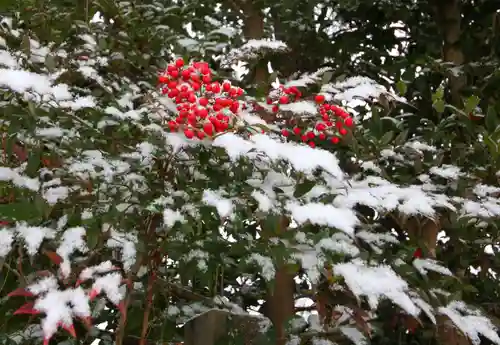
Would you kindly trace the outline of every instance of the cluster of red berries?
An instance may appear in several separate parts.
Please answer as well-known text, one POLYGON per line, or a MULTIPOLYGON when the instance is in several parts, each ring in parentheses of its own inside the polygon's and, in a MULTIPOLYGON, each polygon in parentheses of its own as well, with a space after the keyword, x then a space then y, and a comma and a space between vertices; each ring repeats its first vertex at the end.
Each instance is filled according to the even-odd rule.
POLYGON ((292 135, 298 136, 302 142, 307 142, 310 147, 316 147, 316 142, 314 141, 316 138, 323 141, 329 138, 332 143, 335 144, 339 143, 341 136, 345 136, 348 132, 346 128, 351 128, 354 124, 352 117, 343 109, 333 104, 325 103, 325 99, 324 95, 315 95, 315 101, 318 106, 318 112, 321 116, 321 121, 318 121, 312 129, 304 130, 299 127, 294 127, 291 131, 287 129, 282 129, 282 136, 289 137, 292 135))
POLYGON ((292 87, 286 88, 282 85, 280 85, 279 89, 274 91, 266 100, 267 105, 273 105, 272 110, 274 112, 279 112, 279 105, 289 104, 289 103, 297 101, 301 98, 302 94, 297 87, 292 87))
POLYGON ((186 66, 182 58, 167 66, 166 71, 158 79, 162 93, 175 101, 177 105, 178 115, 174 120, 168 122, 168 127, 171 132, 183 131, 185 136, 189 139, 196 137, 200 139, 225 131, 232 125, 231 120, 239 112, 243 105, 236 99, 244 94, 241 88, 233 87, 230 82, 212 82, 211 70, 206 62, 195 62, 190 65, 186 66))

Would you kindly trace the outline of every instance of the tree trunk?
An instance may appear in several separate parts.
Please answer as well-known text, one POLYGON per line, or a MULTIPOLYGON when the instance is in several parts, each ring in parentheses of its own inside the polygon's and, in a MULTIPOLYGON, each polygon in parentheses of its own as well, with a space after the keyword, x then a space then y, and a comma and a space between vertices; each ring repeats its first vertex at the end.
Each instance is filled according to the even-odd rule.
MULTIPOLYGON (((442 57, 445 62, 450 62, 457 66, 459 66, 463 64, 465 60, 460 44, 461 32, 461 8, 460 4, 461 0, 434 0, 431 1, 435 14, 436 23, 440 29, 443 38, 442 57)), ((449 86, 451 94, 451 98, 454 105, 461 105, 460 91, 465 85, 466 81, 466 77, 462 74, 458 76, 453 75, 450 77, 449 86)))

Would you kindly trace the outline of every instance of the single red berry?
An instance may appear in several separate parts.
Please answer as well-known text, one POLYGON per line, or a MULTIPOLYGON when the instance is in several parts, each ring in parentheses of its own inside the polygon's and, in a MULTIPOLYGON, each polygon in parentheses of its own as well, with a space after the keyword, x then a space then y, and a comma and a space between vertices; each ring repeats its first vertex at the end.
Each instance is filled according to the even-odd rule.
POLYGON ((317 145, 313 142, 311 140, 308 144, 311 148, 315 148, 316 146, 317 145))
POLYGON ((202 78, 202 82, 205 84, 209 84, 211 81, 211 76, 209 75, 204 75, 202 78))
POLYGON ((324 133, 320 133, 318 136, 319 139, 321 140, 325 140, 326 138, 326 134, 324 133))
POLYGON ((167 67, 167 71, 170 72, 175 70, 176 72, 177 68, 177 67, 173 65, 168 65, 167 67))
POLYGON ((219 93, 221 91, 220 84, 218 83, 213 83, 212 86, 212 92, 217 93, 219 93))
POLYGON ((181 58, 180 58, 176 60, 175 63, 176 67, 178 67, 179 68, 184 66, 184 60, 181 58))
POLYGON ((288 137, 290 134, 291 133, 287 130, 285 129, 284 128, 281 132, 283 136, 288 137))
POLYGON ((207 106, 208 104, 208 99, 203 97, 199 99, 198 102, 201 106, 207 106))
POLYGON ((187 70, 182 71, 181 74, 182 78, 185 80, 186 80, 190 79, 191 75, 190 71, 186 69, 187 70))
POLYGON ((197 113, 200 118, 206 118, 208 115, 208 110, 204 108, 200 109, 198 109, 197 113))
POLYGON ((168 81, 168 88, 172 89, 176 88, 178 84, 176 84, 178 83, 174 81, 170 81, 169 83, 168 81))
POLYGON ((167 83, 169 79, 167 79, 169 78, 163 75, 159 76, 158 79, 159 83, 163 83, 161 84, 167 83))
POLYGON ((279 99, 279 103, 282 104, 287 104, 289 102, 289 98, 286 96, 281 96, 279 99))
POLYGON ((272 112, 278 112, 279 111, 279 107, 276 105, 275 104, 272 108, 272 112))
POLYGON ((311 139, 315 138, 315 133, 311 131, 309 132, 306 133, 306 134, 309 139, 311 139))
POLYGON ((318 123, 316 126, 316 128, 318 131, 322 131, 326 129, 326 125, 323 123, 318 123))
POLYGON ((184 136, 185 134, 186 138, 191 139, 194 137, 194 132, 190 129, 185 129, 184 132, 184 136))
POLYGON ((233 113, 236 113, 237 112, 239 108, 239 103, 237 102, 235 102, 231 104, 230 109, 233 113))
POLYGON ((331 140, 332 143, 334 144, 338 144, 340 140, 339 139, 338 137, 333 137, 331 140))
POLYGON ((339 131, 339 134, 343 136, 347 134, 347 130, 345 128, 341 128, 339 131))
POLYGON ((205 137, 205 133, 201 131, 197 131, 196 136, 197 134, 197 137, 201 140, 205 137))
POLYGON ((267 98, 266 101, 267 104, 270 105, 274 102, 273 101, 271 98, 267 98))
POLYGON ((227 82, 226 82, 224 83, 223 83, 222 87, 224 92, 228 92, 230 90, 231 86, 231 84, 227 82))
POLYGON ((206 134, 210 136, 213 135, 213 128, 214 130, 212 123, 208 122, 203 125, 203 129, 206 134))
POLYGON ((324 103, 325 99, 325 96, 323 95, 316 95, 315 97, 315 101, 317 104, 321 104, 324 103))
POLYGON ((301 129, 297 127, 296 126, 293 130, 293 131, 295 135, 299 135, 301 133, 301 129))
POLYGON ((417 248, 414 252, 413 254, 413 258, 421 258, 423 257, 423 253, 421 248, 417 248))
POLYGON ((344 124, 348 127, 354 126, 353 125, 353 119, 350 117, 349 117, 344 120, 344 124))
POLYGON ((169 75, 174 78, 178 78, 179 74, 180 73, 176 70, 171 70, 173 71, 169 71, 169 75))
POLYGON ((308 139, 307 135, 302 135, 301 138, 302 141, 305 142, 308 140, 308 139))

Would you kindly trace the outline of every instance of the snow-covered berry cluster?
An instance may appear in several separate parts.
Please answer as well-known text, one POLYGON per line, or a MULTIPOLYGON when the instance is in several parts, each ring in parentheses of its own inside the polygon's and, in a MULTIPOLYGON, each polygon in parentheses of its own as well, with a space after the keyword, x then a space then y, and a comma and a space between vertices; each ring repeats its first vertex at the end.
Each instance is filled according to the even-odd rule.
POLYGON ((341 137, 346 135, 348 132, 347 128, 353 127, 354 123, 353 119, 350 114, 343 109, 336 105, 326 102, 324 95, 318 94, 314 98, 321 120, 316 120, 312 128, 308 122, 305 127, 298 125, 291 129, 283 129, 281 133, 285 137, 295 137, 303 142, 307 142, 310 147, 316 147, 318 141, 330 140, 334 144, 339 143, 341 137))
POLYGON ((168 127, 171 132, 183 131, 186 138, 191 139, 195 138, 203 139, 225 131, 231 128, 234 124, 235 117, 242 108, 243 104, 237 99, 244 94, 242 89, 234 86, 228 81, 221 83, 212 81, 212 72, 207 62, 195 62, 186 66, 183 59, 179 59, 169 65, 164 73, 160 75, 158 79, 162 93, 172 99, 177 105, 178 114, 176 118, 168 122, 168 127))

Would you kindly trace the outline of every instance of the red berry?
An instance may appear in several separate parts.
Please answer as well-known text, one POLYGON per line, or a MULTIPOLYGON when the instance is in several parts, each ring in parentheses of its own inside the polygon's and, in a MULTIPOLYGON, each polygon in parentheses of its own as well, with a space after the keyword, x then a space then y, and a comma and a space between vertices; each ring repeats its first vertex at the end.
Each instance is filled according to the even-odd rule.
POLYGON ((286 96, 281 96, 279 99, 279 103, 282 104, 287 104, 289 102, 289 98, 286 96))
POLYGON ((302 135, 301 138, 302 141, 305 142, 308 140, 307 135, 302 135))
POLYGON ((175 63, 176 67, 180 68, 180 67, 184 66, 184 60, 182 58, 178 58, 180 59, 177 59, 175 63))
POLYGON ((205 133, 201 131, 198 131, 196 134, 199 139, 201 140, 205 137, 205 133))
POLYGON ((325 99, 325 96, 323 95, 316 95, 315 97, 315 101, 317 104, 321 104, 324 103, 325 99))
POLYGON ((185 129, 184 132, 184 136, 185 134, 186 138, 191 139, 194 137, 194 132, 190 129, 185 129))
POLYGON ((239 107, 239 103, 237 101, 233 103, 232 103, 230 107, 230 110, 234 113, 236 113, 237 112, 239 107))
POLYGON ((171 70, 173 71, 169 71, 169 75, 174 78, 177 78, 179 76, 179 72, 176 70, 171 70))
POLYGON ((337 137, 333 137, 331 140, 332 143, 335 144, 339 143, 339 138, 337 137))
POLYGON ((220 91, 220 85, 218 83, 214 83, 213 85, 212 83, 212 92, 217 93, 221 92, 220 91))
POLYGON ((323 123, 318 123, 316 126, 316 128, 318 131, 322 131, 326 129, 326 125, 323 123))
POLYGON ((190 79, 191 75, 190 71, 189 70, 185 70, 181 72, 181 75, 184 80, 186 80, 190 79))
POLYGON ((326 134, 324 133, 320 133, 318 136, 320 140, 325 140, 326 138, 326 134))
POLYGON ((353 124, 353 119, 350 117, 349 117, 344 120, 344 124, 348 127, 351 127, 353 124))
POLYGON ((178 69, 173 65, 168 65, 167 67, 167 71, 170 72, 178 69))
POLYGON ((309 139, 313 139, 315 136, 314 132, 310 131, 311 132, 307 132, 306 134, 309 139))
POLYGON ((421 258, 423 257, 423 253, 421 248, 417 248, 413 254, 413 257, 416 258, 421 258))
POLYGON ((212 123, 208 122, 203 125, 203 129, 206 134, 210 136, 213 134, 213 127, 212 123))
POLYGON ((285 129, 284 128, 281 132, 283 136, 288 137, 290 134, 291 133, 287 130, 285 129))
POLYGON ((295 135, 299 135, 301 133, 301 129, 297 127, 296 126, 293 130, 293 131, 295 135))
POLYGON ((208 99, 203 97, 199 99, 198 102, 201 106, 207 106, 208 104, 208 99))
POLYGON ((275 104, 272 108, 272 112, 278 112, 279 111, 279 107, 276 105, 275 104))
POLYGON ((209 84, 211 81, 211 76, 209 75, 204 75, 202 78, 202 82, 205 84, 209 84))
POLYGON ((198 117, 199 116, 201 118, 206 118, 208 115, 208 110, 204 108, 197 110, 198 117))
POLYGON ((311 141, 311 142, 308 143, 308 144, 311 148, 315 148, 316 146, 316 144, 315 143, 311 141))
POLYGON ((341 128, 339 131, 340 135, 344 136, 345 135, 347 134, 347 130, 345 128, 341 128))
POLYGON ((266 101, 267 104, 270 105, 274 102, 273 101, 271 98, 267 98, 266 101))
POLYGON ((225 82, 224 84, 223 82, 222 88, 223 86, 223 91, 228 92, 230 90, 231 86, 231 84, 227 82, 225 82))
POLYGON ((167 83, 168 81, 168 77, 167 77, 163 75, 161 76, 159 76, 158 79, 159 83, 167 83))

